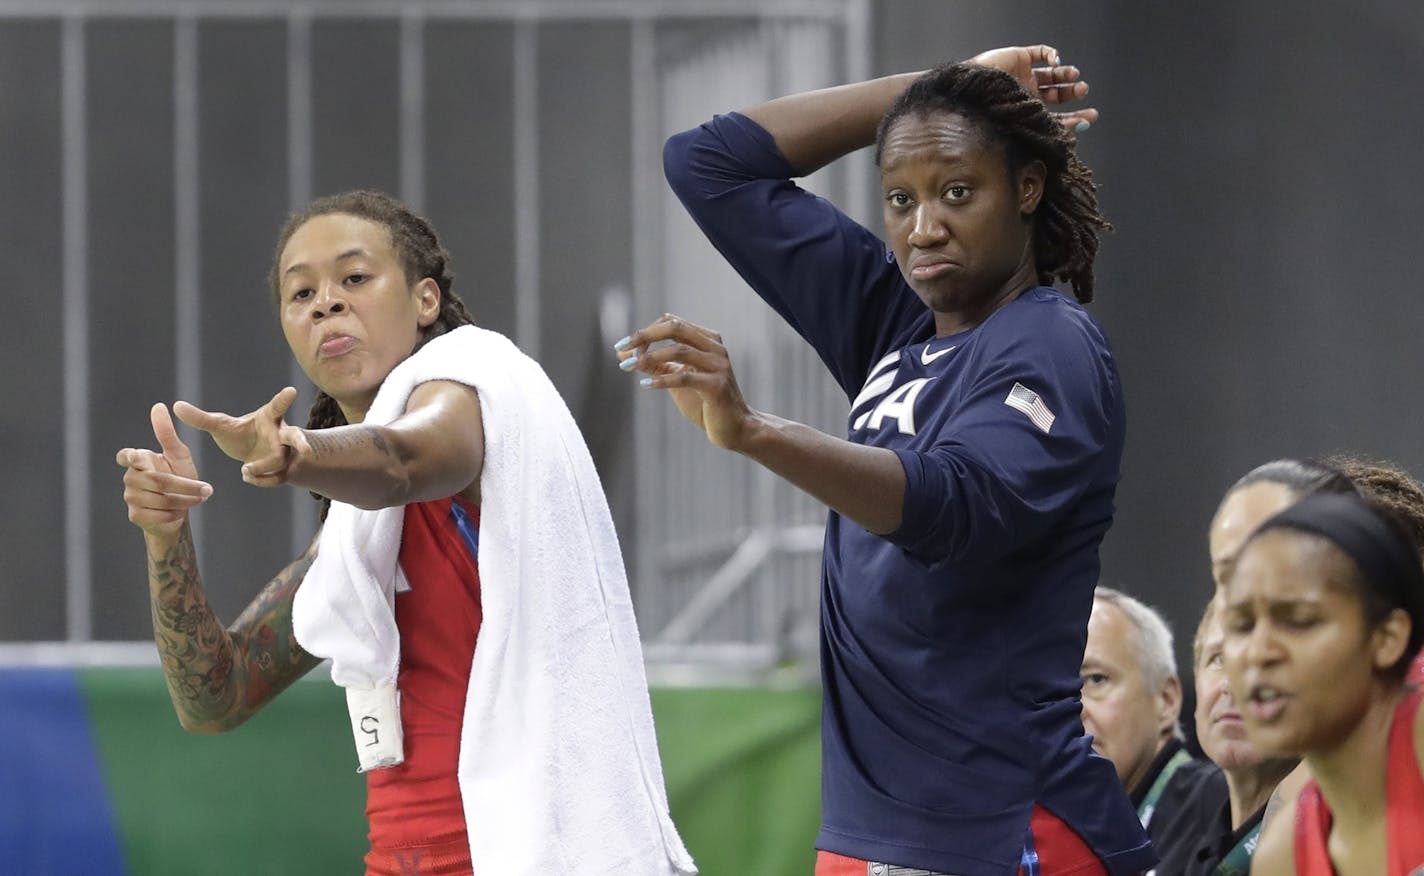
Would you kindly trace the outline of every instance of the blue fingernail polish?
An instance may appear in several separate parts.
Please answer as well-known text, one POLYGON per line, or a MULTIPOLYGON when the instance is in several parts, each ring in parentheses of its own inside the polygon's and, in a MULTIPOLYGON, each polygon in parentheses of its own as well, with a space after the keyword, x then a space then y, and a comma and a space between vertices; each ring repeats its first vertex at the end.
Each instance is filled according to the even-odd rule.
POLYGON ((627 347, 631 341, 631 337, 629 336, 623 338, 614 344, 615 351, 621 351, 627 347))
POLYGON ((653 381, 652 377, 643 377, 639 382, 640 386, 644 387, 648 387, 652 385, 653 381))
POLYGON ((1080 133, 1088 130, 1090 126, 1090 121, 1083 120, 1078 122, 1074 129, 1076 132, 1080 133))
POLYGON ((638 358, 636 354, 626 359, 622 360, 619 364, 620 369, 627 371, 633 370, 638 360, 638 358))

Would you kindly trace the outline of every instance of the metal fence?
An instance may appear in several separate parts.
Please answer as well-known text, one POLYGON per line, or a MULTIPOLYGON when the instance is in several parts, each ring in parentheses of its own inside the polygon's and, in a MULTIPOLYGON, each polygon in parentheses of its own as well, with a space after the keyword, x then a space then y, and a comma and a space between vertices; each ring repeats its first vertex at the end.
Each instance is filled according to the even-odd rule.
MULTIPOLYGON (((148 442, 146 410, 153 401, 180 397, 242 411, 259 403, 262 388, 292 381, 310 395, 262 305, 262 278, 280 215, 316 195, 357 185, 389 189, 435 218, 456 258, 485 288, 475 314, 544 362, 588 432, 606 431, 586 369, 611 367, 604 342, 620 320, 673 310, 718 327, 728 339, 751 403, 838 433, 845 405, 813 356, 724 266, 665 189, 658 159, 664 137, 713 114, 784 92, 864 76, 868 67, 868 0, 411 2, 208 0, 53 2, 0 2, 0 154, 10 179, 0 184, 0 231, 9 235, 9 294, 22 304, 0 331, 0 365, 31 364, 32 376, 11 367, 0 387, 4 450, 27 461, 26 479, 0 501, 0 544, 13 559, 0 576, 0 642, 139 642, 148 636, 140 539, 123 518, 111 453, 120 446, 148 442), (557 188, 591 143, 569 143, 567 112, 584 111, 573 79, 608 96, 576 124, 623 131, 598 156, 619 194, 589 186, 568 205, 557 188), (603 282, 578 286, 569 266, 547 263, 539 241, 570 232, 564 208, 583 212, 587 248, 605 261, 603 282), (578 334, 579 314, 610 316, 598 332, 578 334)), ((814 624, 821 510, 815 503, 741 459, 712 449, 660 399, 639 397, 632 408, 632 441, 595 450, 620 526, 649 653, 657 659, 766 664, 805 647, 806 624, 814 624)), ((195 530, 211 595, 221 614, 231 618, 260 584, 228 571, 258 563, 274 570, 306 546, 315 524, 308 496, 274 497, 213 476, 224 500, 196 515, 195 530)), ((859 175, 842 169, 815 177, 808 185, 863 210, 868 199, 859 175)), ((48 645, 1 655, 61 654, 48 645)), ((200 466, 219 463, 193 439, 200 466)))

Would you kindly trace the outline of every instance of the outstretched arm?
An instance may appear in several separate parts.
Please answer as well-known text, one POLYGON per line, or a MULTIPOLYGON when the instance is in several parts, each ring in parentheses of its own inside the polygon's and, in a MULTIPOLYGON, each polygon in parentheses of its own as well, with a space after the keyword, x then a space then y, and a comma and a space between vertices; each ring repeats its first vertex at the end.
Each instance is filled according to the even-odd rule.
POLYGON ((290 386, 277 394, 268 404, 241 418, 205 411, 185 402, 175 403, 175 411, 183 422, 210 433, 223 452, 244 463, 241 472, 246 483, 267 487, 291 484, 361 508, 373 509, 447 497, 476 487, 483 463, 484 443, 478 396, 474 388, 450 381, 429 381, 414 388, 403 414, 387 425, 359 424, 309 431, 285 424, 282 419, 296 393, 290 386))
POLYGON ((190 452, 177 435, 166 407, 160 404, 151 409, 151 424, 162 451, 128 448, 119 451, 115 459, 124 469, 125 499, 131 521, 143 530, 148 557, 148 574, 154 634, 169 691, 182 726, 193 732, 218 732, 238 725, 319 662, 296 644, 291 627, 291 598, 315 555, 315 546, 271 581, 229 629, 224 629, 209 604, 202 585, 187 515, 189 509, 209 498, 213 489, 198 478, 190 452))
MULTIPOLYGON (((799 175, 807 175, 842 156, 873 143, 880 120, 899 95, 924 71, 919 71, 781 97, 741 111, 771 134, 783 156, 799 175)), ((1088 87, 1076 67, 1061 65, 1057 49, 1044 45, 1025 47, 1010 47, 986 51, 968 61, 1006 71, 1050 105, 1086 97, 1088 87)), ((1098 119, 1096 109, 1083 109, 1059 115, 1064 124, 1074 126, 1098 119)))
POLYGON ((896 531, 902 522, 906 475, 897 455, 889 449, 865 446, 831 436, 813 428, 751 409, 741 394, 720 334, 668 314, 630 336, 628 343, 617 352, 622 369, 644 373, 645 387, 667 390, 683 415, 704 431, 713 445, 745 455, 874 534, 884 535, 896 531))

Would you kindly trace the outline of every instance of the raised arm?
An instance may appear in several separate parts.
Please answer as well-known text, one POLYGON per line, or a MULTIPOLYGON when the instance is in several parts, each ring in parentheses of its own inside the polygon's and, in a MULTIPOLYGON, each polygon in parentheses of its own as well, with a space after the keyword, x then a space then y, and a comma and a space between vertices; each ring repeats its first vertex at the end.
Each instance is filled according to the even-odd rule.
MULTIPOLYGON (((906 285, 883 240, 828 201, 802 189, 792 179, 873 141, 881 115, 918 74, 908 74, 782 97, 733 114, 719 116, 668 139, 663 152, 664 170, 670 187, 704 235, 750 287, 813 347, 850 399, 859 391, 867 369, 890 347, 878 328, 899 325, 925 307, 906 285)), ((1084 96, 1088 89, 1073 66, 1040 66, 1058 54, 1049 47, 995 49, 975 57, 975 61, 1007 71, 1036 88, 1045 101, 1055 103, 1084 96)), ((1086 109, 1059 117, 1072 125, 1097 118, 1097 110, 1086 109)))
POLYGON ((359 424, 312 431, 286 425, 282 419, 296 391, 288 387, 257 411, 242 417, 204 411, 180 401, 174 411, 188 424, 210 433, 223 451, 243 463, 242 474, 246 483, 267 487, 291 484, 361 508, 372 509, 443 498, 459 493, 477 500, 484 444, 478 395, 472 387, 448 381, 431 381, 418 385, 410 396, 404 413, 387 425, 359 424))
MULTIPOLYGON (((807 175, 834 160, 873 143, 880 120, 898 97, 923 70, 781 97, 741 111, 768 132, 797 175, 807 175)), ((1060 65, 1058 51, 1046 45, 994 49, 977 55, 969 61, 1007 71, 1049 104, 1081 98, 1087 94, 1087 85, 1079 80, 1078 68, 1060 65)), ((1064 122, 1074 126, 1097 118, 1097 110, 1085 109, 1061 115, 1064 122)))
POLYGON ((291 612, 293 594, 315 555, 315 546, 270 581, 230 628, 225 630, 206 599, 188 521, 188 510, 211 496, 212 488, 198 478, 189 449, 179 440, 166 407, 160 404, 151 409, 151 420, 161 451, 124 448, 115 458, 124 469, 125 498, 131 521, 143 530, 148 557, 148 577, 155 639, 170 694, 181 725, 192 732, 216 733, 237 726, 320 661, 299 648, 292 633, 291 612))

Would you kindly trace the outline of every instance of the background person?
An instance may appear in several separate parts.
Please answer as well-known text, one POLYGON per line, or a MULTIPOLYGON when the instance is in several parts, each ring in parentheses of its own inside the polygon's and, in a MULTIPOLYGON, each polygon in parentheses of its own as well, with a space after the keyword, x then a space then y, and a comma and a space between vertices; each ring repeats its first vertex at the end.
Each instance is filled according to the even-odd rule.
POLYGON ((1424 716, 1420 712, 1421 691, 1404 683, 1409 662, 1424 640, 1424 574, 1415 545, 1401 524, 1357 495, 1311 495, 1269 519, 1249 537, 1224 583, 1220 608, 1225 634, 1225 666, 1233 696, 1245 706, 1244 717, 1251 742, 1265 754, 1303 757, 1312 777, 1286 814, 1265 828, 1251 868, 1256 874, 1381 874, 1406 876, 1424 865, 1424 836, 1417 828, 1424 816, 1424 716))
MULTIPOLYGON (((1391 462, 1341 454, 1321 460, 1276 459, 1256 467, 1232 485, 1222 499, 1210 525, 1208 543, 1217 594, 1243 542, 1262 522, 1305 496, 1318 493, 1360 493, 1392 513, 1404 523, 1420 554, 1424 558, 1424 488, 1405 470, 1391 462)), ((1293 799, 1308 778, 1308 766, 1302 765, 1279 783, 1264 812, 1263 823, 1269 823, 1283 803, 1293 799)), ((1424 654, 1416 656, 1411 672, 1416 683, 1424 678, 1424 654)))
POLYGON ((1096 587, 1082 668, 1082 718, 1085 730, 1093 739, 1094 750, 1111 760, 1160 856, 1159 837, 1163 824, 1172 824, 1190 791, 1205 780, 1218 789, 1222 785, 1213 764, 1194 758, 1184 745, 1180 722, 1182 691, 1174 654, 1172 633, 1164 618, 1154 609, 1131 596, 1109 587, 1096 587))
POLYGON ((1222 658, 1223 634, 1218 613, 1218 602, 1214 599, 1208 602, 1194 640, 1195 722, 1198 741, 1207 758, 1218 767, 1226 785, 1201 783, 1192 788, 1174 818, 1163 821, 1160 835, 1153 835, 1160 859, 1156 873, 1186 876, 1246 876, 1258 839, 1267 802, 1280 781, 1296 767, 1297 757, 1268 757, 1256 749, 1247 736, 1240 709, 1227 687, 1222 658))

